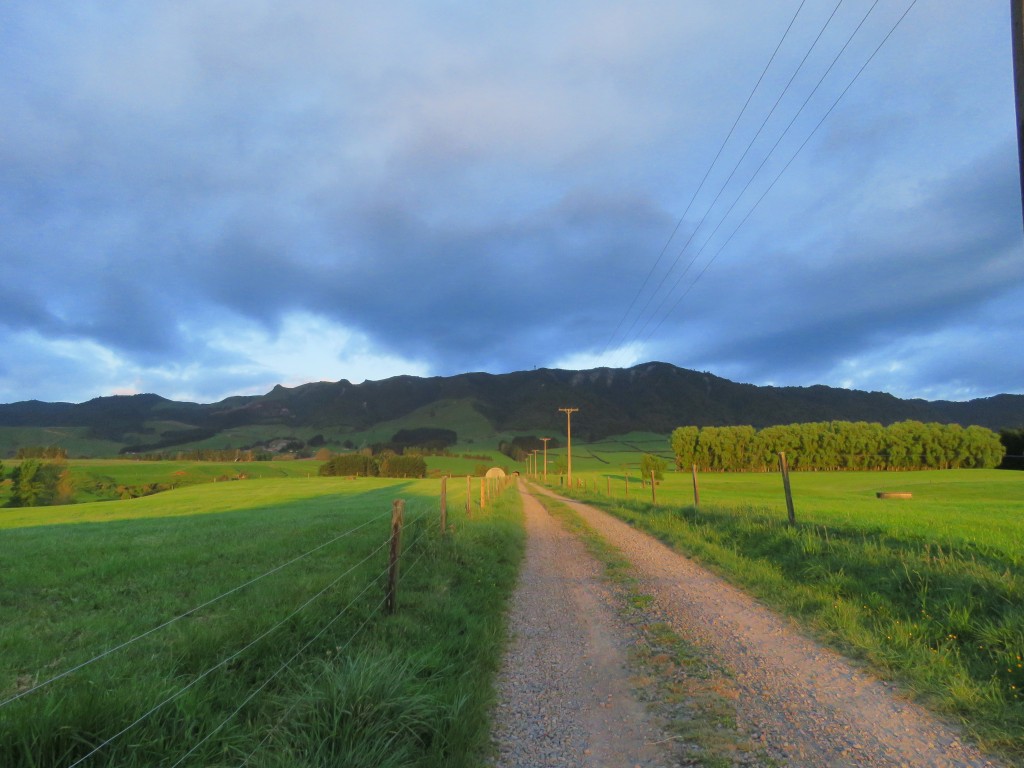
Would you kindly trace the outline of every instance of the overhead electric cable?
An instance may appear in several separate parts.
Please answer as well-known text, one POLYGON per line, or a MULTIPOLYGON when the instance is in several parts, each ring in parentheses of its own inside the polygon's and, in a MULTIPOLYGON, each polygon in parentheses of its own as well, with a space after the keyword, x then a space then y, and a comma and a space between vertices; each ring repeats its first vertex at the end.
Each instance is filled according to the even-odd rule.
MULTIPOLYGON (((721 218, 718 223, 672 286, 638 333, 638 338, 663 308, 691 268, 707 247, 767 163, 820 87, 880 1, 874 1, 830 64, 777 139, 721 218)), ((649 334, 645 340, 650 338, 649 334)))
MULTIPOLYGON (((789 34, 807 0, 801 0, 784 33, 733 123, 725 139, 722 143, 683 213, 680 217, 658 256, 613 332, 602 353, 603 356, 609 349, 620 329, 640 297, 665 254, 693 204, 729 141, 733 135, 739 122, 789 34)), ((646 306, 638 312, 638 317, 642 315, 646 306)), ((632 330, 632 325, 626 335, 632 330)))
MULTIPOLYGON (((769 111, 739 158, 733 166, 728 176, 721 185, 717 193, 685 243, 640 312, 634 320, 626 334, 628 338, 636 324, 677 266, 696 235, 730 183, 739 167, 747 156, 790 88, 836 15, 844 0, 839 0, 834 7, 769 111)), ((659 311, 671 294, 670 290, 652 314, 648 316, 636 337, 640 336, 651 320, 659 311)), ((693 259, 682 272, 684 276, 694 264, 693 259)))
POLYGON ((858 71, 795 152, 728 237, 713 255, 701 271, 646 338, 649 339, 675 310, 713 263, 739 230, 750 217, 804 148, 881 49, 890 38, 918 1, 913 0, 858 71))

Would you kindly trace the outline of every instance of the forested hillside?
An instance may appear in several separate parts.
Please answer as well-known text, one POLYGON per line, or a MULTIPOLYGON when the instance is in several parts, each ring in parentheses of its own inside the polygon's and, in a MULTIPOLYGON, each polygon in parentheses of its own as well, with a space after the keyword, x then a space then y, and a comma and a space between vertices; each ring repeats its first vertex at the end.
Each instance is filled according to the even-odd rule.
MULTIPOLYGON (((353 384, 347 381, 312 383, 289 389, 279 386, 262 396, 228 398, 215 404, 178 403, 152 394, 98 398, 82 404, 28 402, 0 405, 0 428, 75 428, 89 439, 107 441, 113 448, 136 452, 203 443, 221 448, 242 448, 235 438, 224 437, 230 430, 257 425, 280 426, 282 436, 295 429, 331 431, 335 436, 363 432, 442 404, 461 404, 461 413, 475 413, 477 431, 494 434, 564 434, 564 417, 557 409, 569 406, 580 409, 573 419, 574 436, 587 441, 638 430, 666 434, 680 425, 766 427, 782 424, 835 421, 891 423, 907 420, 1006 429, 1024 427, 1024 395, 1004 395, 966 402, 903 400, 882 392, 865 392, 825 387, 766 387, 737 383, 710 374, 682 369, 663 363, 647 363, 627 369, 600 368, 586 371, 544 369, 506 374, 469 373, 448 377, 419 378, 408 376, 353 384)), ((412 420, 396 428, 448 428, 465 437, 466 431, 440 420, 412 420)))

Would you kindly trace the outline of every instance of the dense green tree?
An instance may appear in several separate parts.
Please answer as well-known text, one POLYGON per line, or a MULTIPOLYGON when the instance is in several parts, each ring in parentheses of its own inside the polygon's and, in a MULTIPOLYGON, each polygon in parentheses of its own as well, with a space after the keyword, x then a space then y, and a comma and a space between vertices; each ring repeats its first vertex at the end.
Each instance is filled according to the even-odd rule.
POLYGON ((677 469, 689 469, 695 462, 696 447, 700 429, 695 426, 679 427, 672 432, 670 442, 675 458, 677 469))
POLYGON ((971 425, 964 430, 964 438, 967 445, 966 452, 970 457, 964 466, 980 468, 995 468, 1000 466, 1006 453, 1006 449, 999 437, 992 431, 982 427, 971 425))
POLYGON ((43 463, 36 459, 26 459, 12 471, 11 478, 12 482, 10 499, 8 505, 12 507, 30 507, 50 505, 56 501, 62 468, 58 464, 43 463))
POLYGON ((665 470, 667 463, 664 459, 652 454, 644 454, 641 459, 640 469, 642 478, 646 480, 650 478, 653 471, 656 482, 657 481, 663 480, 665 470))

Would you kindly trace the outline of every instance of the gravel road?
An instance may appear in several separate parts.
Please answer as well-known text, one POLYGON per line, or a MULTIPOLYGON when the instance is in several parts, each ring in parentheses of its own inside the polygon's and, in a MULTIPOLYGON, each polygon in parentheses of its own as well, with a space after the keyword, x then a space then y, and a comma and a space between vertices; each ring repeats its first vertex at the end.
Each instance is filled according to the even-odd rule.
MULTIPOLYGON (((956 731, 836 653, 803 636, 790 623, 739 590, 645 534, 590 506, 562 499, 632 563, 644 592, 653 597, 655 608, 680 636, 704 650, 729 671, 739 694, 735 704, 739 730, 776 764, 795 766, 919 766, 980 768, 1001 765, 963 742, 956 731)), ((564 532, 529 493, 524 492, 528 534, 527 556, 511 615, 513 642, 502 674, 496 736, 501 766, 594 765, 609 766, 658 765, 669 756, 651 750, 660 737, 631 692, 623 645, 629 642, 614 611, 601 600, 600 568, 574 537, 564 532), (613 727, 613 740, 601 735, 613 727)), ((738 763, 750 764, 750 755, 736 757, 738 763)))
POLYGON ((528 537, 525 558, 509 616, 512 637, 499 679, 499 702, 494 715, 498 756, 494 765, 504 768, 528 768, 573 766, 662 768, 673 765, 664 750, 664 739, 653 717, 634 695, 628 664, 629 631, 619 619, 602 579, 602 566, 587 553, 582 543, 558 524, 532 495, 524 493, 524 510, 528 537))

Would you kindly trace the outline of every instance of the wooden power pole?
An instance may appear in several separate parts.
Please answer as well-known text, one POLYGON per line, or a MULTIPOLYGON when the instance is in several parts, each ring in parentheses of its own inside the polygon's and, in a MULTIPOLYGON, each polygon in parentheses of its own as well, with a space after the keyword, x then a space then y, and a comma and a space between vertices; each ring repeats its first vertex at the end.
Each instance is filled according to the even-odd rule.
POLYGON ((1016 119, 1020 183, 1021 187, 1022 213, 1024 215, 1024 0, 1011 0, 1011 18, 1012 50, 1014 81, 1016 119))
POLYGON ((543 437, 539 439, 544 442, 544 450, 543 457, 544 455, 543 480, 546 484, 547 480, 547 452, 548 442, 552 439, 549 437, 543 437))
POLYGON ((571 448, 571 416, 573 412, 578 412, 579 408, 560 408, 559 411, 566 413, 567 419, 567 484, 570 489, 572 488, 572 471, 571 448))

